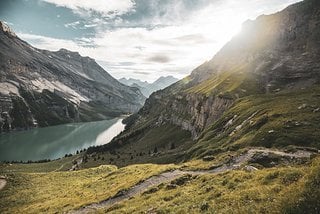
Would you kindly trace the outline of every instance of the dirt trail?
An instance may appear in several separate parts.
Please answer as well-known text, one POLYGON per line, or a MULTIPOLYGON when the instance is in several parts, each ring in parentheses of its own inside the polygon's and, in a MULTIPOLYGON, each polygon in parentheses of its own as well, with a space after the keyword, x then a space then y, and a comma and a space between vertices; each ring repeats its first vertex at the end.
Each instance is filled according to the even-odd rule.
POLYGON ((59 171, 63 168, 65 164, 62 164, 60 167, 52 171, 53 172, 55 172, 59 171))
MULTIPOLYGON (((81 164, 83 160, 82 158, 77 157, 75 158, 72 160, 71 159, 72 164, 75 160, 77 162, 74 164, 73 165, 69 170, 70 171, 72 171, 81 164)), ((67 163, 63 163, 60 167, 52 171, 53 172, 57 172, 61 170, 65 165, 65 164, 69 163, 68 161, 67 163)))
POLYGON ((165 172, 155 176, 153 176, 144 181, 133 186, 129 189, 121 192, 112 197, 98 203, 94 203, 86 206, 78 210, 75 210, 70 213, 80 213, 78 214, 86 213, 90 213, 102 208, 108 208, 118 203, 131 198, 136 195, 140 194, 144 192, 151 187, 157 186, 162 183, 166 183, 174 180, 184 175, 199 175, 220 173, 223 172, 240 168, 240 166, 250 160, 255 154, 260 153, 272 153, 283 157, 300 158, 310 158, 311 152, 303 151, 299 151, 295 153, 286 153, 281 151, 268 149, 251 149, 245 153, 233 158, 230 162, 222 165, 210 170, 188 171, 175 170, 173 171, 165 172))
POLYGON ((4 188, 7 183, 7 182, 4 178, 0 177, 0 191, 4 188))

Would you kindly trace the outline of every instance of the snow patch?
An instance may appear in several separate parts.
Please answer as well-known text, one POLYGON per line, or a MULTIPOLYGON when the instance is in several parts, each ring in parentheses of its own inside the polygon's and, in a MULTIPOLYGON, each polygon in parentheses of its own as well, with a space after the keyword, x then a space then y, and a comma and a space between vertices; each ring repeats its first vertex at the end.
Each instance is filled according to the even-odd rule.
POLYGON ((51 82, 45 79, 41 78, 35 80, 31 80, 33 88, 33 90, 40 92, 41 92, 45 89, 46 89, 53 93, 56 91, 59 91, 60 93, 59 95, 65 98, 78 105, 82 101, 88 102, 91 100, 90 99, 80 94, 71 88, 62 83, 63 82, 55 81, 51 82))
POLYGON ((0 94, 7 95, 9 95, 11 93, 17 95, 19 95, 19 91, 17 87, 13 84, 8 82, 2 82, 4 83, 0 83, 0 94))

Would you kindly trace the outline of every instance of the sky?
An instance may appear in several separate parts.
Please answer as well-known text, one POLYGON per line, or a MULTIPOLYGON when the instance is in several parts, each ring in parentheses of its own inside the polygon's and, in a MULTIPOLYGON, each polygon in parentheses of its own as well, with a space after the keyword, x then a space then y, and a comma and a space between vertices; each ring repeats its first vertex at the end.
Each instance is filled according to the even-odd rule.
POLYGON ((108 72, 116 78, 129 77, 151 82, 161 76, 171 75, 181 79, 190 74, 192 70, 204 62, 211 59, 241 28, 242 23, 249 19, 254 19, 261 14, 271 14, 301 0, 0 0, 0 20, 5 21, 16 33, 19 37, 35 47, 54 51, 64 48, 78 52, 82 55, 93 58, 108 72))

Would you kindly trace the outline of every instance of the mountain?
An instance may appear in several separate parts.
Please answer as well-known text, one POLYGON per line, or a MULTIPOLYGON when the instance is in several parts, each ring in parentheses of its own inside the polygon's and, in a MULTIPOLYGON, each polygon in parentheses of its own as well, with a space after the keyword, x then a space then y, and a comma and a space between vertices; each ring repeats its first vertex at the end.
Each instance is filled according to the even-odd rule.
POLYGON ((154 89, 154 91, 156 91, 162 89, 163 89, 178 81, 179 79, 176 78, 172 76, 168 76, 164 77, 162 76, 152 83, 151 84, 150 88, 154 89))
POLYGON ((0 131, 5 130, 27 128, 38 126, 46 126, 72 122, 99 120, 118 116, 125 113, 131 113, 137 111, 142 105, 145 98, 138 89, 126 86, 120 83, 98 65, 93 58, 86 57, 82 57, 79 53, 61 49, 55 52, 37 49, 18 38, 10 28, 2 22, 0 22, 0 104, 0 131))
POLYGON ((165 88, 169 86, 178 81, 178 79, 172 76, 168 76, 164 77, 162 76, 152 83, 148 83, 147 81, 143 82, 137 79, 129 78, 130 79, 123 78, 119 79, 120 82, 124 84, 132 87, 136 87, 140 89, 144 96, 148 97, 154 92, 165 88))
POLYGON ((96 147, 53 161, 41 163, 0 163, 0 213, 42 212, 51 213, 233 213, 288 213, 292 214, 311 213, 319 213, 320 201, 320 77, 320 37, 319 33, 320 19, 320 2, 316 0, 306 0, 291 6, 276 14, 258 17, 255 21, 246 22, 241 33, 237 35, 216 54, 213 59, 199 66, 186 78, 162 90, 153 93, 139 111, 126 119, 126 130, 107 145, 96 147))
MULTIPOLYGON (((157 147, 158 155, 151 158, 160 162, 166 162, 184 160, 194 157, 199 157, 241 149, 250 146, 276 147, 299 146, 320 148, 319 138, 320 133, 314 130, 319 130, 320 106, 320 33, 319 29, 320 19, 320 2, 313 0, 307 0, 291 6, 282 11, 272 15, 263 15, 252 21, 250 20, 243 24, 242 31, 223 47, 211 60, 204 63, 192 71, 191 75, 163 90, 155 92, 146 100, 145 104, 137 113, 126 119, 127 125, 126 130, 111 143, 103 147, 92 148, 92 151, 103 151, 112 148, 121 151, 130 148, 146 153, 157 147), (167 150, 174 144, 175 150, 167 150)), ((139 162, 147 161, 139 158, 133 159, 139 162)))
POLYGON ((138 79, 131 78, 125 79, 127 78, 122 78, 118 80, 120 82, 126 85, 131 86, 134 84, 135 84, 141 87, 146 87, 151 83, 149 83, 146 81, 144 81, 144 82, 138 79))

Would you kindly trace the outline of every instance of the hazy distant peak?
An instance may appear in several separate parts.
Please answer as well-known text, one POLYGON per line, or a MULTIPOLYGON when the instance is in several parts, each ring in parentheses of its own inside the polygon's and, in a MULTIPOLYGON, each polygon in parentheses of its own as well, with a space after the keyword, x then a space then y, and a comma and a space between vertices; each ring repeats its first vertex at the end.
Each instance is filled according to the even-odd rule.
POLYGON ((123 78, 119 79, 119 82, 132 87, 136 87, 140 89, 144 96, 148 97, 154 92, 165 88, 178 81, 179 79, 176 78, 172 76, 162 76, 158 78, 158 79, 151 83, 149 83, 146 81, 143 82, 143 81, 137 79, 131 78, 123 78))
POLYGON ((147 81, 143 81, 138 79, 132 78, 128 78, 122 77, 124 78, 120 78, 119 81, 125 81, 136 82, 138 81, 141 82, 149 84, 148 83, 147 81))
POLYGON ((179 79, 176 78, 170 75, 171 76, 162 76, 155 81, 155 82, 164 81, 171 81, 175 82, 179 80, 179 79))

